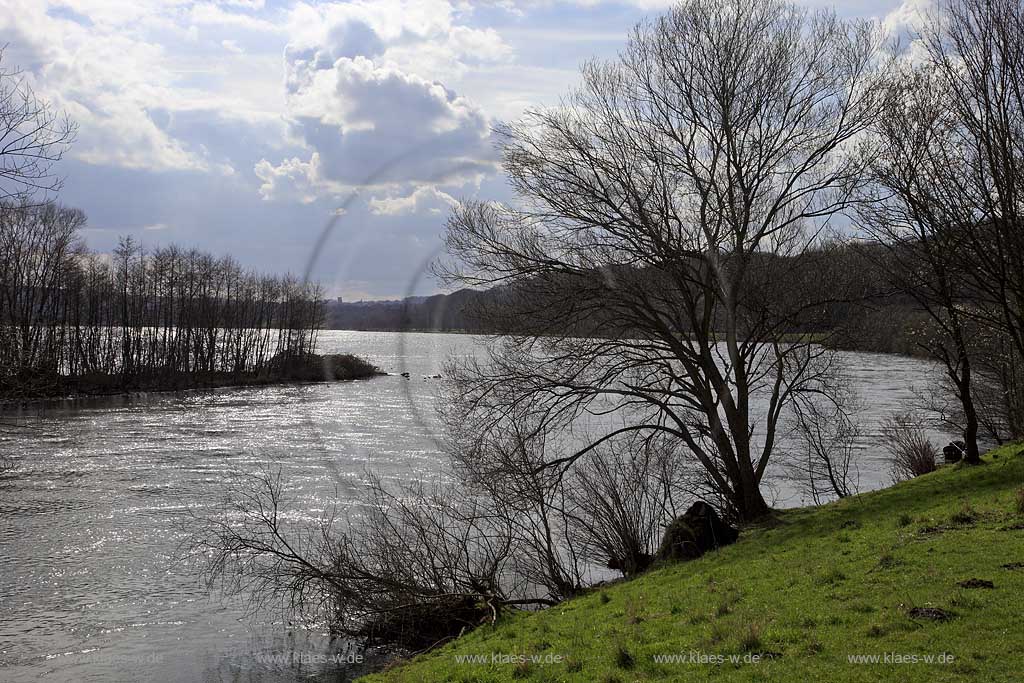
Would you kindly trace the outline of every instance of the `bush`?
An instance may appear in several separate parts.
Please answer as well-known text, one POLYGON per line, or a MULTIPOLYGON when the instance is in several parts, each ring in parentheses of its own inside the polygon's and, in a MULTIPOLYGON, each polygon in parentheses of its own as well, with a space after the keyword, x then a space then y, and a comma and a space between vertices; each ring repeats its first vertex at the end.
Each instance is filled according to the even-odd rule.
POLYGON ((883 424, 882 433, 887 442, 886 446, 892 457, 890 469, 894 482, 907 480, 933 471, 937 468, 938 449, 926 436, 926 421, 918 412, 893 413, 883 424))
POLYGON ((364 379, 383 374, 377 367, 360 358, 350 354, 331 354, 327 355, 307 354, 298 355, 292 354, 279 354, 270 361, 268 369, 272 377, 298 381, 339 381, 364 379))

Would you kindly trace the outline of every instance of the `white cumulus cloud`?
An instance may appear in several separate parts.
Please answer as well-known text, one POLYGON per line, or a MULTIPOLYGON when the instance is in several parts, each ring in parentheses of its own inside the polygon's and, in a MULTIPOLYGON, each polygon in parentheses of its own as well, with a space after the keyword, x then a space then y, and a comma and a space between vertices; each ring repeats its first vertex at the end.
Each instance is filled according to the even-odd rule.
POLYGON ((371 213, 376 215, 397 216, 424 213, 441 214, 459 203, 450 195, 431 186, 423 186, 418 188, 411 195, 379 198, 375 197, 371 198, 368 203, 371 213))
POLYGON ((299 195, 334 194, 354 187, 393 187, 414 184, 462 184, 474 182, 495 169, 494 153, 489 140, 490 122, 481 110, 441 85, 388 68, 378 68, 361 56, 353 60, 341 58, 331 70, 307 70, 302 68, 290 85, 290 105, 293 131, 312 149, 308 162, 289 158, 276 167, 263 159, 256 174, 265 182, 261 190, 264 198, 299 195), (276 186, 285 178, 294 189, 282 193, 276 186))

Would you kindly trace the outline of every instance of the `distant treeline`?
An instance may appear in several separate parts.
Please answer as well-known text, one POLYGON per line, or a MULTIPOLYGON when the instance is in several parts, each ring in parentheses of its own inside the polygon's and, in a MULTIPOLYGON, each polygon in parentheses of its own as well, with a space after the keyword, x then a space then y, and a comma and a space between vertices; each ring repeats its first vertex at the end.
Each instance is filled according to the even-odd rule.
POLYGON ((0 397, 11 398, 143 389, 162 389, 236 383, 270 377, 285 363, 312 353, 323 318, 323 298, 318 287, 289 276, 271 277, 245 270, 234 259, 171 246, 147 252, 127 237, 111 255, 88 251, 80 234, 86 219, 82 212, 50 203, 37 206, 7 203, 0 210, 0 397))
MULTIPOLYGON (((811 311, 804 319, 791 321, 791 332, 821 332, 830 345, 844 349, 910 355, 927 355, 918 345, 920 328, 927 318, 910 295, 889 285, 885 276, 890 259, 886 252, 871 244, 836 242, 825 248, 803 254, 791 260, 789 296, 794 296, 827 280, 836 297, 822 309, 811 311)), ((501 287, 483 291, 464 289, 448 294, 383 301, 325 302, 325 326, 332 329, 356 330, 462 332, 486 334, 505 334, 529 331, 565 333, 564 320, 549 302, 518 293, 514 287, 501 287)), ((620 328, 616 313, 609 308, 606 315, 590 319, 593 325, 579 334, 631 334, 620 328)), ((566 277, 565 288, 575 287, 566 277)), ((652 275, 651 288, 657 287, 652 275)))
POLYGON ((401 300, 381 301, 339 302, 331 301, 325 303, 325 326, 332 329, 390 331, 488 332, 474 315, 475 304, 483 297, 493 296, 493 294, 466 289, 447 295, 436 295, 428 297, 411 297, 401 300))

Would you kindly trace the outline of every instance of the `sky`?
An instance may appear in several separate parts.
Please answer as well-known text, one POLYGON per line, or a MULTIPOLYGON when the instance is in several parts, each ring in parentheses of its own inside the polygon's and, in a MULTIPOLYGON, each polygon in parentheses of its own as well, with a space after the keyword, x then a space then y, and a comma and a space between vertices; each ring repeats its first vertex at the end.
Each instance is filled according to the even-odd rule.
MULTIPOLYGON (((131 235, 149 248, 173 243, 234 256, 244 265, 263 272, 311 274, 333 295, 347 300, 396 298, 439 291, 424 268, 439 252, 448 210, 462 198, 509 198, 490 133, 496 123, 516 119, 528 108, 554 105, 578 80, 579 66, 590 58, 612 58, 623 46, 630 27, 672 4, 667 0, 353 0, 0 0, 0 44, 6 43, 2 66, 21 69, 38 94, 69 113, 79 126, 77 140, 58 168, 65 181, 58 199, 87 213, 86 241, 95 251, 110 251, 121 235, 131 235)), ((899 27, 929 0, 869 0, 835 7, 840 16, 874 18, 899 27)), ((822 0, 803 0, 813 9, 832 6, 822 0)))

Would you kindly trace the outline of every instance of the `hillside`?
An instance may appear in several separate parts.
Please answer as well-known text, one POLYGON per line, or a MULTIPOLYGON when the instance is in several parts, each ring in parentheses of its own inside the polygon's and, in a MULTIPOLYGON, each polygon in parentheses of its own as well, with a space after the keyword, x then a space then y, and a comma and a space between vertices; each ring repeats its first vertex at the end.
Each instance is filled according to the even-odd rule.
POLYGON ((332 301, 325 302, 325 327, 329 329, 388 331, 428 331, 451 332, 474 331, 477 326, 472 317, 471 308, 482 293, 474 290, 465 289, 449 294, 442 294, 426 297, 409 297, 401 300, 348 302, 332 301))
POLYGON ((362 681, 623 681, 676 680, 769 681, 1019 681, 1022 673, 1024 585, 1024 451, 1019 444, 992 451, 979 468, 949 467, 912 481, 822 507, 784 511, 772 526, 745 531, 738 543, 695 561, 654 571, 634 581, 615 584, 541 613, 513 615, 394 669, 362 681))

